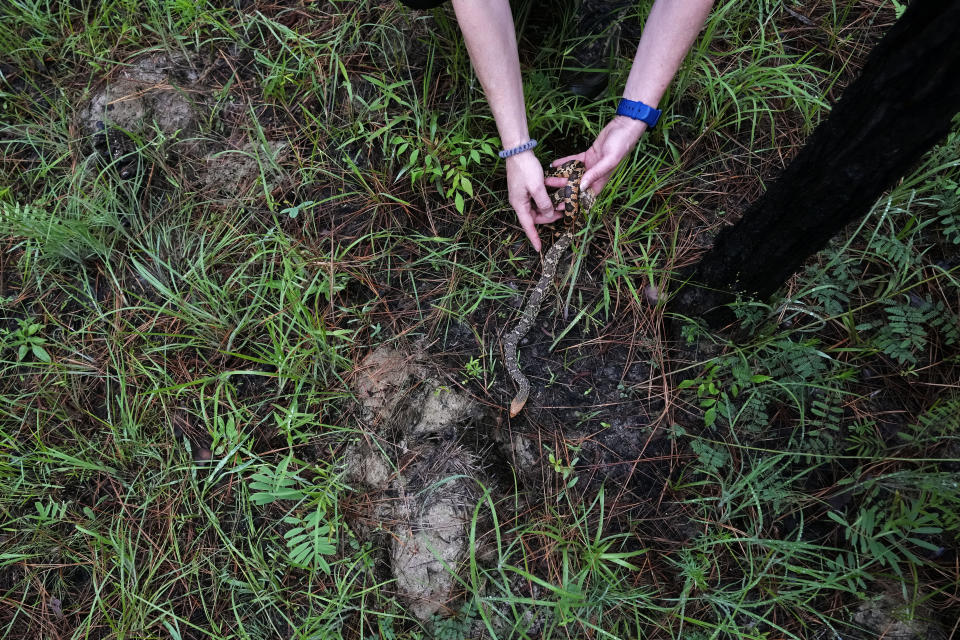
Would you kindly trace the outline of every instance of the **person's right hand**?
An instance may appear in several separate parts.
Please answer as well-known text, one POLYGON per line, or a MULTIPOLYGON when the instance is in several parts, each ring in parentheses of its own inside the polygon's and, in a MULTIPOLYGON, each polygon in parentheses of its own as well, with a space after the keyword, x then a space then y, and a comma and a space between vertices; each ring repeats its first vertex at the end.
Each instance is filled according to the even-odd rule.
POLYGON ((516 212, 518 220, 535 250, 541 251, 541 243, 534 225, 553 222, 562 217, 562 213, 555 211, 551 199, 546 192, 543 168, 531 150, 506 158, 507 178, 509 201, 516 212))
MULTIPOLYGON (((586 170, 581 178, 580 189, 591 189, 598 195, 609 180, 619 163, 632 151, 647 128, 647 123, 617 115, 607 124, 587 151, 555 160, 551 165, 555 167, 571 160, 579 160, 584 163, 586 170)), ((562 187, 567 181, 563 178, 547 178, 546 185, 550 187, 562 187)))

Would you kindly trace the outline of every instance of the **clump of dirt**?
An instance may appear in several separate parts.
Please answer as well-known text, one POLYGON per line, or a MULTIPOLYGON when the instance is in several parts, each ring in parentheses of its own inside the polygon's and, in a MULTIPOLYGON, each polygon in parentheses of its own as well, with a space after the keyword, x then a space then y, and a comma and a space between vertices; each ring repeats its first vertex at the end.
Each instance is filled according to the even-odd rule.
POLYGON ((476 458, 454 442, 423 445, 407 453, 412 459, 396 476, 393 486, 397 493, 392 508, 393 521, 390 560, 396 586, 401 596, 410 603, 412 614, 424 620, 439 612, 454 598, 457 585, 456 573, 466 556, 471 518, 480 496, 478 481, 473 479, 480 474, 476 458))
POLYGON ((219 194, 225 197, 236 197, 245 193, 261 173, 273 177, 277 166, 288 157, 290 149, 288 142, 270 141, 263 143, 245 143, 237 149, 226 147, 206 155, 197 176, 198 181, 206 191, 219 194))
MULTIPOLYGON (((912 608, 905 603, 899 590, 894 584, 888 589, 871 598, 860 603, 853 617, 853 624, 865 633, 862 638, 883 638, 891 640, 946 640, 951 635, 937 623, 934 613, 924 607, 912 608)), ((850 637, 862 637, 854 635, 850 637)))
POLYGON ((484 486, 492 484, 475 453, 462 443, 468 430, 476 430, 492 419, 485 408, 462 391, 450 388, 433 375, 434 368, 424 354, 407 355, 388 347, 381 347, 364 358, 355 387, 365 422, 370 426, 370 438, 353 446, 346 455, 347 479, 365 486, 372 497, 369 518, 375 525, 368 534, 387 533, 379 538, 389 541, 389 565, 399 596, 409 604, 411 614, 422 620, 456 609, 450 604, 456 599, 457 573, 468 553, 469 528, 484 486))
POLYGON ((152 137, 151 132, 158 131, 167 137, 175 137, 182 141, 188 139, 196 132, 201 115, 209 111, 210 90, 204 86, 200 74, 184 59, 176 60, 164 54, 155 54, 137 59, 118 73, 116 78, 106 81, 92 97, 86 108, 81 111, 81 126, 88 135, 96 135, 105 125, 152 137))
POLYGON ((94 142, 94 149, 107 161, 121 160, 119 168, 121 178, 130 178, 136 173, 139 153, 146 144, 159 143, 160 155, 167 160, 174 158, 186 161, 184 166, 194 167, 191 176, 199 190, 230 199, 242 196, 259 177, 275 178, 279 166, 290 157, 290 145, 285 141, 270 139, 245 142, 246 112, 239 103, 227 104, 221 118, 213 118, 215 86, 208 83, 208 75, 217 70, 217 65, 208 65, 199 70, 189 59, 156 54, 135 59, 114 77, 105 80, 80 113, 80 127, 94 142), (205 123, 216 120, 223 126, 216 141, 206 137, 205 123))
POLYGON ((415 383, 429 374, 421 355, 405 355, 393 349, 381 347, 366 356, 360 366, 360 374, 354 386, 363 412, 362 419, 379 430, 383 427, 385 421, 393 416, 399 404, 415 383))

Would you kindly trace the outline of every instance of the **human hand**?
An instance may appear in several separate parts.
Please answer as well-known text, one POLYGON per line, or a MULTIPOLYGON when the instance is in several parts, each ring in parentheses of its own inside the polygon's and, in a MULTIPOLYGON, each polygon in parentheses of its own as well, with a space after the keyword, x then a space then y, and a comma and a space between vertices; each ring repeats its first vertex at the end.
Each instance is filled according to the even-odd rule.
MULTIPOLYGON (((598 194, 609 180, 613 172, 624 157, 634 148, 647 127, 646 123, 622 116, 617 116, 605 126, 589 149, 585 152, 565 157, 554 161, 551 166, 558 166, 570 160, 579 160, 584 163, 586 170, 581 180, 581 189, 592 188, 593 192, 598 194)), ((551 187, 563 187, 566 183, 566 178, 546 178, 545 185, 551 187)))
POLYGON ((516 212, 519 222, 535 250, 541 251, 541 243, 534 225, 553 222, 563 216, 554 210, 552 201, 546 192, 543 169, 536 157, 530 150, 510 157, 506 160, 509 201, 516 212))

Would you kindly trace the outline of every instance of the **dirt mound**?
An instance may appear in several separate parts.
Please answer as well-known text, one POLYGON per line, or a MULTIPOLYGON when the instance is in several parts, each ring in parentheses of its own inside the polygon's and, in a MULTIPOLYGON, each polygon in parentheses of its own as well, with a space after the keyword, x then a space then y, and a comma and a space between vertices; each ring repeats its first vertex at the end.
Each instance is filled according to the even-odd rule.
POLYGON ((465 431, 491 419, 484 407, 462 392, 448 387, 431 375, 432 367, 423 355, 407 355, 383 346, 365 357, 355 387, 365 420, 371 429, 371 439, 355 445, 347 455, 347 479, 365 486, 370 491, 374 507, 369 519, 389 536, 389 565, 399 596, 410 605, 410 612, 422 621, 453 608, 450 603, 456 599, 457 573, 467 555, 472 517, 484 487, 490 484, 476 456, 460 443, 465 431))
POLYGON ((853 637, 879 637, 891 640, 946 640, 951 635, 937 623, 936 614, 923 605, 919 606, 911 605, 904 601, 897 585, 889 584, 885 590, 860 603, 853 617, 853 624, 865 635, 853 637))
POLYGON ((116 127, 139 135, 162 134, 167 138, 186 140, 196 133, 201 116, 210 110, 210 92, 204 85, 200 74, 185 60, 175 60, 164 54, 156 54, 142 57, 134 61, 114 78, 106 81, 93 95, 80 116, 82 129, 90 135, 95 135, 105 127, 116 127))
POLYGON ((227 103, 220 114, 214 96, 215 86, 206 84, 207 75, 217 66, 205 66, 201 72, 188 58, 174 58, 164 54, 142 56, 133 61, 114 77, 104 80, 94 92, 78 117, 81 130, 93 140, 94 149, 107 161, 119 161, 118 168, 122 178, 131 178, 136 171, 143 148, 153 144, 160 150, 159 157, 186 161, 185 166, 192 166, 191 177, 200 190, 229 199, 243 196, 259 178, 275 178, 282 162, 290 158, 290 145, 285 141, 270 139, 249 141, 247 115, 242 103, 227 103), (208 131, 215 120, 223 131, 208 131))

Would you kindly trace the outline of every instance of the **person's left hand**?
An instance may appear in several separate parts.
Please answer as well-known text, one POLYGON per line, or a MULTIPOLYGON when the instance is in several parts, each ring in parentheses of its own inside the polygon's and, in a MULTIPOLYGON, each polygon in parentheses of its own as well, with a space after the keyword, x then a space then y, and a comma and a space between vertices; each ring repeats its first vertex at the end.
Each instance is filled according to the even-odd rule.
MULTIPOLYGON (((646 123, 622 116, 617 116, 606 125, 590 148, 585 152, 558 159, 550 164, 555 167, 573 159, 582 161, 587 168, 581 180, 581 189, 591 188, 597 195, 609 180, 613 172, 625 156, 631 152, 647 128, 646 123)), ((562 187, 567 183, 565 178, 550 177, 544 181, 547 186, 557 188, 562 187)))
POLYGON ((534 249, 539 252, 543 246, 534 225, 552 222, 563 216, 554 211, 553 203, 545 188, 543 168, 533 152, 529 150, 506 158, 509 200, 515 211, 519 222, 534 249))

